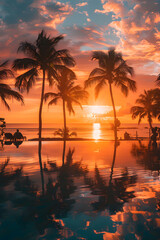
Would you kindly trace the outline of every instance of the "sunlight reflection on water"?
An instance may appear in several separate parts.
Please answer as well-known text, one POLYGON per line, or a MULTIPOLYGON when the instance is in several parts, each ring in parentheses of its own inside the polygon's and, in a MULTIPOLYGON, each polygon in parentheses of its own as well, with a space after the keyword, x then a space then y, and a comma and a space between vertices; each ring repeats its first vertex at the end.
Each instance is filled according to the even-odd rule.
POLYGON ((100 139, 101 135, 101 127, 100 123, 93 123, 93 134, 92 135, 94 140, 95 138, 95 141, 98 141, 100 139))

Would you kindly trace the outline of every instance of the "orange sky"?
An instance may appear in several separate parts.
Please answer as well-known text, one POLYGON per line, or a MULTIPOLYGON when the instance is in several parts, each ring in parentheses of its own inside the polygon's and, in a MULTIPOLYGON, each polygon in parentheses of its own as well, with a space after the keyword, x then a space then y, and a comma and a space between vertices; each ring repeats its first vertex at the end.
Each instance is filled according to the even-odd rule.
MULTIPOLYGON (((39 32, 43 29, 52 36, 56 36, 60 34, 64 34, 64 38, 58 46, 59 49, 67 48, 75 59, 77 64, 73 70, 76 72, 78 81, 76 82, 82 85, 87 78, 90 72, 98 63, 90 61, 93 50, 101 50, 105 51, 110 47, 115 47, 117 51, 122 52, 125 60, 135 69, 135 78, 138 88, 137 93, 130 93, 126 99, 120 91, 115 88, 113 89, 116 106, 122 106, 117 115, 121 122, 133 122, 129 113, 131 107, 140 93, 145 89, 156 88, 155 81, 160 69, 159 57, 160 55, 160 14, 159 15, 160 4, 159 0, 152 1, 148 0, 140 1, 142 0, 94 0, 78 1, 70 0, 67 1, 63 0, 57 1, 43 0, 17 1, 6 0, 2 2, 0 10, 1 15, 0 24, 0 48, 2 61, 8 59, 12 60, 22 56, 17 54, 17 49, 21 41, 27 41, 34 42, 39 32)), ((19 103, 10 101, 12 111, 8 112, 0 102, 0 117, 5 117, 7 123, 21 123, 30 122, 28 123, 38 122, 38 111, 41 87, 40 82, 33 87, 28 95, 24 94, 25 105, 21 106, 19 103)), ((57 123, 62 122, 62 107, 60 102, 58 105, 48 108, 45 103, 43 113, 43 123, 57 123)), ((95 102, 93 89, 89 89, 90 96, 87 104, 92 105, 102 105, 111 106, 110 96, 107 88, 100 93, 99 98, 95 102)), ((87 115, 77 107, 75 107, 76 115, 68 117, 68 122, 87 122, 92 120, 84 117, 87 115)), ((14 87, 14 79, 8 82, 14 87)), ((46 85, 46 92, 49 90, 46 85)), ((112 116, 111 112, 108 116, 112 116)))
MULTIPOLYGON (((40 94, 41 88, 40 83, 34 86, 28 94, 24 93, 23 95, 24 97, 25 105, 22 105, 14 100, 10 100, 11 111, 7 111, 3 105, 1 105, 1 111, 3 114, 2 116, 5 118, 7 123, 38 123, 38 112, 40 100, 40 94)), ((154 79, 155 81, 155 76, 136 75, 135 79, 137 82, 138 88, 136 93, 130 92, 128 97, 126 97, 122 94, 120 90, 113 86, 113 90, 116 106, 122 107, 117 112, 117 116, 121 122, 128 123, 137 122, 137 120, 132 121, 130 113, 130 109, 138 95, 143 91, 145 85, 145 89, 154 88, 155 86, 154 79)), ((46 103, 44 103, 43 114, 43 123, 63 123, 62 106, 61 100, 57 105, 50 106, 49 109, 46 103)), ((94 95, 94 87, 89 88, 88 90, 90 94, 88 102, 84 102, 84 105, 94 105, 111 106, 110 94, 107 86, 100 94, 96 101, 94 95)), ((74 115, 68 115, 67 120, 69 123, 74 122, 94 122, 94 119, 88 117, 88 113, 85 107, 82 111, 79 106, 74 106, 76 114, 74 115)), ((99 118, 103 122, 111 122, 110 116, 114 113, 110 112, 105 116, 108 118, 99 118)), ((79 82, 77 79, 77 83, 83 83, 82 77, 79 82)), ((46 92, 50 89, 46 86, 46 92)))

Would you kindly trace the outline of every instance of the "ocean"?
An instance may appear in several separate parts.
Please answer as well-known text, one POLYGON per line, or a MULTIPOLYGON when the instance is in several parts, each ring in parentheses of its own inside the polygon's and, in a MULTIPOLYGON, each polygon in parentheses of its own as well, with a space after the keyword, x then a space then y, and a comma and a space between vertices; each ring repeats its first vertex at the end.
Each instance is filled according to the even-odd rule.
MULTIPOLYGON (((79 123, 72 123, 74 124, 69 124, 68 126, 71 132, 73 131, 77 133, 77 137, 80 138, 86 138, 90 139, 92 138, 98 140, 102 139, 107 140, 112 140, 114 137, 113 132, 110 128, 110 124, 94 123, 90 123, 85 124, 79 123)), ((127 130, 131 137, 136 137, 136 133, 139 137, 145 137, 145 138, 149 136, 149 129, 148 124, 143 124, 143 123, 139 125, 134 123, 131 123, 127 124, 121 124, 121 125, 118 131, 118 138, 124 138, 124 134, 127 130)), ((24 124, 18 123, 20 124, 7 124, 5 131, 6 132, 10 132, 13 134, 18 128, 23 135, 24 137, 25 135, 27 139, 36 138, 38 137, 38 124, 34 124, 30 123, 24 124)), ((63 128, 62 124, 44 124, 43 126, 42 133, 42 137, 55 137, 54 132, 59 128, 63 128)), ((157 126, 160 127, 160 124, 153 124, 153 126, 157 126)))

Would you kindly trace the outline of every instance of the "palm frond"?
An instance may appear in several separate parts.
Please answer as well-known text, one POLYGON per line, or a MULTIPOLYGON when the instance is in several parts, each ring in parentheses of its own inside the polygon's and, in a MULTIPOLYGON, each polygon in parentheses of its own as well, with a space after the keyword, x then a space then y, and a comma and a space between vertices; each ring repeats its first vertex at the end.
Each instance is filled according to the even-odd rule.
POLYGON ((50 64, 47 68, 47 72, 48 76, 49 86, 52 86, 55 82, 56 81, 58 80, 58 74, 54 66, 52 67, 50 64))
POLYGON ((38 52, 37 54, 36 46, 33 44, 29 42, 25 41, 23 42, 21 42, 17 51, 18 53, 21 52, 22 52, 28 56, 34 58, 34 59, 38 59, 39 57, 38 52))
POLYGON ((66 81, 70 80, 70 81, 78 79, 77 78, 75 72, 67 67, 68 66, 62 65, 54 65, 54 67, 60 76, 64 79, 64 78, 68 80, 66 81))
POLYGON ((72 105, 71 101, 67 101, 67 108, 69 112, 70 115, 72 113, 75 114, 75 112, 72 105))
POLYGON ((100 91, 101 91, 106 84, 106 81, 103 79, 96 85, 95 90, 95 98, 97 99, 98 96, 100 91))
POLYGON ((75 65, 75 61, 73 57, 72 57, 67 49, 61 49, 63 50, 54 51, 54 52, 49 59, 51 59, 49 60, 55 64, 61 64, 61 65, 63 64, 69 67, 74 67, 75 65))
POLYGON ((76 138, 77 134, 76 132, 71 132, 69 135, 69 137, 74 136, 75 136, 76 138))
POLYGON ((134 119, 139 115, 143 113, 145 111, 143 107, 138 106, 134 106, 131 108, 132 118, 134 119))
POLYGON ((90 87, 98 82, 102 81, 104 78, 104 76, 96 76, 94 77, 90 77, 86 80, 84 84, 85 88, 86 88, 90 87))
POLYGON ((27 90, 28 93, 30 89, 34 84, 36 79, 34 79, 38 76, 38 72, 36 68, 33 68, 24 73, 18 76, 16 79, 15 87, 16 87, 20 90, 22 91, 27 90))
POLYGON ((4 62, 0 64, 0 68, 7 67, 9 62, 9 60, 8 60, 4 61, 4 62))
POLYGON ((52 42, 54 46, 58 44, 57 43, 61 40, 64 39, 64 36, 62 35, 60 35, 52 39, 52 42))
POLYGON ((6 78, 10 76, 10 77, 14 77, 14 76, 13 72, 9 69, 3 69, 1 70, 0 71, 0 80, 6 79, 6 78))
POLYGON ((58 97, 60 96, 56 97, 49 102, 48 105, 49 106, 55 104, 56 105, 60 97, 58 97))
POLYGON ((92 77, 96 75, 101 76, 102 75, 106 75, 106 71, 101 68, 96 68, 92 70, 89 76, 89 78, 92 77))
POLYGON ((59 96, 59 94, 51 92, 47 92, 49 93, 45 93, 44 98, 45 101, 49 100, 48 99, 53 97, 54 98, 59 96))
POLYGON ((9 111, 11 110, 6 100, 5 101, 5 96, 4 95, 0 95, 2 102, 9 111))
POLYGON ((92 55, 92 60, 98 60, 99 64, 100 67, 104 69, 106 68, 106 57, 107 59, 108 55, 102 51, 94 51, 92 55))
POLYGON ((12 68, 15 70, 20 70, 25 69, 34 68, 38 67, 39 63, 35 60, 31 58, 25 58, 21 59, 18 59, 14 60, 12 68))
POLYGON ((23 98, 21 94, 16 91, 12 90, 7 84, 0 84, 0 97, 4 103, 7 108, 10 109, 6 101, 4 100, 7 99, 14 98, 15 100, 20 101, 23 103, 24 103, 23 100, 23 98))

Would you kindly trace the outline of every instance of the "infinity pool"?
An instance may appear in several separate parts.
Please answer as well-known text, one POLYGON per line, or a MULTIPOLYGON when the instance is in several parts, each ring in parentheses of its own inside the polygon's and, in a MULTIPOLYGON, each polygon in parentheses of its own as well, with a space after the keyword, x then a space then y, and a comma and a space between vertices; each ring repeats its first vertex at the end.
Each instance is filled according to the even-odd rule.
POLYGON ((42 168, 40 168, 38 152, 38 143, 28 141, 21 144, 18 148, 13 145, 4 145, 0 150, 0 239, 7 240, 64 239, 99 239, 110 240, 125 239, 129 240, 136 239, 152 240, 160 239, 160 178, 159 174, 160 166, 160 142, 156 146, 144 141, 123 141, 119 142, 115 145, 113 141, 99 142, 66 142, 64 165, 62 160, 63 150, 63 142, 43 142, 41 155, 42 163, 42 168))

